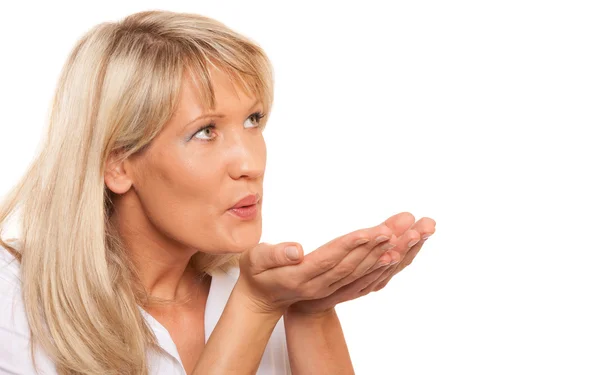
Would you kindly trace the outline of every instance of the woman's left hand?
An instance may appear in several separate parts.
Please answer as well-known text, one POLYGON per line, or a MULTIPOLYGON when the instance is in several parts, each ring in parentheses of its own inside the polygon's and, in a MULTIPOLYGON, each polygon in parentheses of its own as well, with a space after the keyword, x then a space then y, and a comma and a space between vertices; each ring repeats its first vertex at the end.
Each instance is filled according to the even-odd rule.
POLYGON ((357 279, 339 288, 333 294, 320 299, 300 301, 289 306, 286 313, 313 314, 320 314, 329 312, 339 303, 355 299, 368 294, 373 291, 378 291, 385 287, 391 278, 411 263, 429 236, 435 232, 435 221, 425 216, 416 222, 414 216, 408 212, 403 212, 387 219, 385 223, 397 238, 394 243, 398 245, 387 252, 361 276, 357 279), (382 263, 389 263, 381 267, 382 263))

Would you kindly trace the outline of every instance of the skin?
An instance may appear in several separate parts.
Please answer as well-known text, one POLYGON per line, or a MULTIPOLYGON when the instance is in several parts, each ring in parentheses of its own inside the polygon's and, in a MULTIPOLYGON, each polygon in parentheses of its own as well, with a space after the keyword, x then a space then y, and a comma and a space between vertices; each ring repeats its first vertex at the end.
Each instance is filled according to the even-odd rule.
POLYGON ((253 112, 262 110, 254 98, 244 96, 233 87, 225 75, 218 71, 213 71, 218 106, 213 113, 225 115, 192 121, 205 113, 186 78, 182 89, 179 105, 174 115, 145 151, 116 164, 114 156, 109 160, 105 180, 106 185, 116 194, 114 220, 132 258, 141 271, 141 281, 150 295, 161 298, 179 300, 192 297, 188 302, 166 307, 149 308, 148 312, 167 328, 179 350, 186 371, 190 373, 198 359, 204 344, 204 308, 210 285, 210 278, 199 284, 188 264, 192 255, 198 251, 214 254, 239 253, 257 244, 261 236, 262 224, 260 209, 256 220, 242 221, 227 212, 240 199, 251 193, 262 194, 263 178, 266 162, 266 148, 261 128, 256 127, 256 117, 248 118, 253 112), (212 119, 217 123, 217 128, 198 132, 199 128, 209 124, 212 119))
MULTIPOLYGON (((196 118, 206 114, 185 76, 177 109, 174 115, 145 151, 118 163, 114 155, 106 162, 105 185, 117 194, 113 219, 134 262, 140 271, 141 282, 151 296, 182 302, 163 306, 148 307, 147 311, 167 328, 176 345, 187 373, 197 373, 205 345, 204 324, 204 311, 211 281, 210 276, 198 281, 189 265, 189 259, 198 251, 213 254, 241 253, 258 245, 262 231, 261 200, 258 204, 258 215, 254 220, 242 221, 227 210, 248 194, 258 193, 262 197, 267 153, 260 120, 252 114, 262 111, 261 104, 233 85, 223 72, 213 69, 211 73, 215 90, 216 106, 213 116, 201 119, 196 118), (202 130, 211 120, 215 122, 216 128, 202 130)), ((352 373, 352 367, 341 329, 334 308, 337 303, 353 299, 384 287, 394 275, 411 262, 423 242, 410 249, 409 242, 435 230, 435 221, 426 217, 416 223, 410 213, 401 213, 372 228, 362 229, 334 239, 313 252, 287 265, 272 265, 254 260, 254 266, 262 264, 262 269, 256 269, 244 288, 236 286, 235 295, 244 294, 235 304, 257 316, 268 316, 268 325, 257 317, 252 334, 246 334, 249 344, 260 334, 266 341, 280 314, 284 314, 289 350, 294 374, 313 373, 300 358, 313 358, 315 363, 334 370, 336 361, 339 373, 352 373), (269 289, 260 294, 260 277, 299 282, 289 289, 293 303, 283 305, 272 311, 267 311, 273 304, 262 297, 269 293, 269 289), (356 240, 365 239, 367 243, 357 245, 356 240), (298 288, 300 283, 304 288, 297 298, 298 288), (320 348, 333 348, 328 354, 320 348), (265 309, 256 314, 257 307, 265 309)), ((240 322, 233 303, 226 310, 211 338, 239 323, 241 327, 253 326, 248 321, 240 322)), ((244 361, 231 352, 236 361, 228 361, 222 347, 209 341, 204 361, 211 364, 210 358, 222 358, 224 368, 233 362, 243 365, 244 361)), ((257 356, 248 355, 247 364, 256 362, 257 356)), ((247 348, 240 333, 240 351, 247 348)), ((233 373, 241 369, 226 368, 233 373)))
POLYGON ((290 306, 290 311, 313 314, 322 314, 330 311, 339 303, 355 299, 374 291, 378 291, 384 288, 394 275, 398 273, 412 262, 427 240, 435 231, 436 222, 432 218, 424 217, 417 221, 411 213, 403 212, 390 217, 382 224, 390 229, 395 238, 389 242, 396 246, 384 253, 379 258, 375 259, 376 252, 365 259, 355 270, 348 280, 341 280, 336 284, 343 285, 334 293, 321 299, 302 301, 290 306))
POLYGON ((333 293, 323 298, 301 301, 290 306, 286 311, 284 318, 286 329, 286 337, 291 367, 294 375, 315 374, 354 374, 353 368, 340 323, 335 310, 336 304, 363 296, 373 291, 381 290, 394 275, 410 264, 425 242, 435 231, 435 220, 425 217, 416 222, 413 215, 406 211, 388 218, 382 225, 393 235, 389 242, 397 245, 379 257, 381 253, 376 249, 370 252, 354 269, 347 278, 340 279, 336 284, 343 285, 333 293))

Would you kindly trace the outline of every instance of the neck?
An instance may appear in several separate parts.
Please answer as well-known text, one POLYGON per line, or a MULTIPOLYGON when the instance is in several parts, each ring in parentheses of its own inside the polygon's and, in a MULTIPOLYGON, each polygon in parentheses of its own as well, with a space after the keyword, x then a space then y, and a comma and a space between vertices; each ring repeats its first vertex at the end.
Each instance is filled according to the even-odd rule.
POLYGON ((139 278, 146 292, 152 297, 173 301, 184 300, 192 293, 198 289, 194 271, 190 266, 190 259, 198 251, 182 245, 165 236, 150 222, 141 208, 138 200, 128 199, 124 195, 115 200, 115 211, 110 219, 117 230, 129 255, 137 270, 139 278))

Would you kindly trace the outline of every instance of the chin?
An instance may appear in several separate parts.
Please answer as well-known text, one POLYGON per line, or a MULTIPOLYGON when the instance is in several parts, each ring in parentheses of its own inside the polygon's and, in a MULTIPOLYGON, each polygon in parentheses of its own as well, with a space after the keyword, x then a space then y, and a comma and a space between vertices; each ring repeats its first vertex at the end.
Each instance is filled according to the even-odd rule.
POLYGON ((240 253, 256 246, 260 243, 262 232, 262 221, 260 219, 249 222, 241 223, 232 228, 233 227, 228 227, 226 231, 222 234, 228 238, 223 238, 223 248, 229 253, 240 253))
POLYGON ((227 238, 223 238, 214 245, 216 245, 214 251, 209 251, 207 252, 218 254, 238 254, 258 246, 261 236, 260 230, 259 232, 254 231, 250 233, 236 233, 236 237, 230 236, 225 237, 227 238))
POLYGON ((231 243, 229 247, 226 247, 228 253, 241 253, 247 250, 251 249, 255 247, 259 244, 260 239, 260 235, 256 236, 253 236, 253 238, 245 238, 244 241, 240 241, 231 243))

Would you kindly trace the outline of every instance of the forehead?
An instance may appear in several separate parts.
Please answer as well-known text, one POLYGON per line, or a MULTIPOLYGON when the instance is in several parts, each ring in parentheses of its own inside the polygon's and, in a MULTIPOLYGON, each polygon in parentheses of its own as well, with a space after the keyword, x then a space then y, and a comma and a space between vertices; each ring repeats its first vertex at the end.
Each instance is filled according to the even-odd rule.
POLYGON ((200 88, 195 87, 193 80, 187 72, 184 76, 182 82, 179 102, 179 106, 184 107, 194 107, 203 113, 214 112, 235 112, 238 110, 246 111, 247 107, 253 104, 256 100, 256 96, 249 96, 244 92, 243 88, 236 84, 228 74, 220 70, 211 67, 209 70, 215 101, 215 108, 208 108, 208 98, 207 93, 202 93, 200 88), (202 94, 207 95, 204 101, 202 94))
POLYGON ((190 126, 196 126, 202 119, 194 120, 201 116, 210 115, 215 117, 234 118, 241 118, 248 115, 248 111, 252 109, 257 100, 256 96, 249 96, 244 92, 243 88, 238 85, 225 73, 219 70, 214 69, 210 71, 215 101, 215 109, 208 108, 208 97, 203 98, 201 89, 196 87, 191 77, 186 73, 183 78, 181 84, 180 93, 175 111, 172 116, 165 129, 167 132, 174 131, 178 134, 182 134, 188 130, 190 126))

